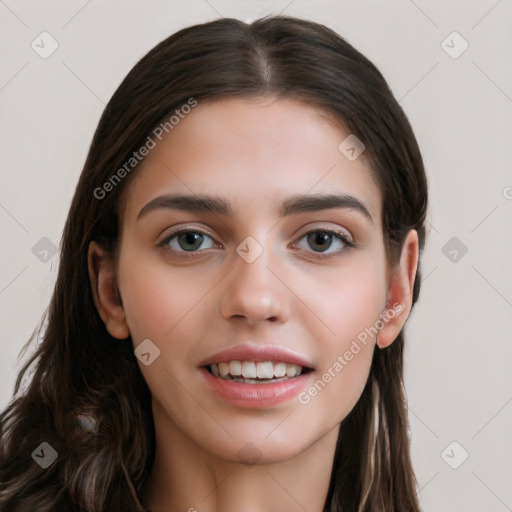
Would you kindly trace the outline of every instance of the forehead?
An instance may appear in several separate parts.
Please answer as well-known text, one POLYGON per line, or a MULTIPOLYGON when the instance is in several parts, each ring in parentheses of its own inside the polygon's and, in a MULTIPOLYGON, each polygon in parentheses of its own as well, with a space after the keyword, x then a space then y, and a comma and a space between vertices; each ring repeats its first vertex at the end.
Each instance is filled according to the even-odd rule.
POLYGON ((339 146, 350 134, 343 126, 307 104, 294 100, 270 98, 234 98, 200 104, 179 120, 161 140, 154 139, 156 144, 136 171, 134 178, 128 186, 125 216, 133 219, 146 202, 162 194, 173 192, 216 195, 230 198, 237 208, 270 212, 269 205, 274 204, 290 195, 340 192, 354 196, 368 204, 376 223, 380 224, 381 194, 364 153, 352 162, 339 150, 339 146))

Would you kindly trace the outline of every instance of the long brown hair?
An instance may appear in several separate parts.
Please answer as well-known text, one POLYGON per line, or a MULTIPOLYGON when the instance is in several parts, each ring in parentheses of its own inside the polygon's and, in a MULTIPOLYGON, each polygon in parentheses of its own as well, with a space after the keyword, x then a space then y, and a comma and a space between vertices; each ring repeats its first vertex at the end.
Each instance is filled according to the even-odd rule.
MULTIPOLYGON (((366 145, 366 155, 383 196, 383 225, 388 260, 396 262, 407 230, 415 229, 419 234, 420 255, 424 248, 427 184, 421 155, 409 122, 378 69, 335 32, 320 24, 288 17, 269 17, 247 24, 231 18, 185 28, 160 43, 135 65, 117 90, 101 116, 69 213, 61 242, 61 261, 57 280, 38 348, 19 374, 12 402, 0 416, 0 509, 4 511, 144 511, 143 495, 154 457, 155 441, 149 391, 137 365, 131 344, 111 338, 93 304, 87 265, 87 248, 93 239, 108 251, 116 250, 120 221, 120 195, 137 171, 124 172, 122 180, 111 185, 103 198, 97 192, 125 164, 160 122, 190 100, 269 96, 299 100, 340 121, 366 145), (59 454, 54 463, 44 470, 32 460, 31 453, 45 441, 59 454), (95 429, 77 428, 77 419, 81 413, 97 424, 95 429)), ((402 375, 404 337, 402 332, 389 348, 375 350, 368 381, 359 401, 341 425, 324 512, 419 511, 415 479, 410 459, 407 412, 402 375)), ((414 284, 413 305, 418 298, 421 277, 419 269, 414 284)))

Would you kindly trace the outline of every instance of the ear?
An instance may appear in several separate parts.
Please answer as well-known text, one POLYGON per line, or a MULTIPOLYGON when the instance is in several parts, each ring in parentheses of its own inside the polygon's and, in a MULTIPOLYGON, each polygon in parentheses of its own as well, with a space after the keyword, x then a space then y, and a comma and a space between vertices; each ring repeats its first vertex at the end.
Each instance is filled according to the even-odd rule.
POLYGON ((101 248, 96 242, 92 241, 89 245, 88 256, 88 268, 94 302, 99 314, 105 325, 109 333, 114 337, 120 339, 125 339, 129 337, 130 333, 125 317, 120 296, 117 288, 115 268, 115 262, 113 256, 101 248))
POLYGON ((416 230, 410 230, 407 234, 402 247, 399 264, 392 270, 389 282, 385 308, 381 317, 382 323, 382 327, 378 334, 377 343, 380 348, 389 347, 398 336, 403 327, 412 307, 412 300, 413 290, 417 269, 419 254, 418 236, 416 230))

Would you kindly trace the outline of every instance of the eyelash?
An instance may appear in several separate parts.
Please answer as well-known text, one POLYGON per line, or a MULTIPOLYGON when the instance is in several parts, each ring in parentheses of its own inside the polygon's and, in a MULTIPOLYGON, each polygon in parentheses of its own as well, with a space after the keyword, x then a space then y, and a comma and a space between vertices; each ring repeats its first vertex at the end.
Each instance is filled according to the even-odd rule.
MULTIPOLYGON (((307 232, 300 236, 299 241, 312 234, 321 233, 331 235, 343 244, 343 248, 333 253, 318 252, 311 250, 311 251, 318 259, 326 258, 344 252, 357 246, 356 242, 351 242, 344 233, 332 229, 324 228, 316 228, 307 232)), ((195 233, 204 235, 214 240, 212 236, 207 232, 197 228, 187 228, 175 231, 167 236, 158 243, 158 246, 172 252, 177 252, 181 253, 187 257, 194 257, 199 253, 208 249, 188 251, 172 249, 168 246, 169 242, 180 234, 189 233, 195 233)), ((293 242, 295 247, 297 242, 293 242)))

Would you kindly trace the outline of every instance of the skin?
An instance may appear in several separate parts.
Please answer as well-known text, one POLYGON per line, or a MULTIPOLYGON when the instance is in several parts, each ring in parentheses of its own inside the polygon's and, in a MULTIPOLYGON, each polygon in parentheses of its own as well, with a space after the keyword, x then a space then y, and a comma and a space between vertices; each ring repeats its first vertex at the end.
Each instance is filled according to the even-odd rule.
POLYGON ((399 261, 393 265, 386 261, 381 217, 382 197, 364 155, 350 162, 337 148, 349 133, 303 103, 288 99, 227 99, 197 106, 152 150, 125 191, 120 249, 114 260, 94 242, 89 247, 89 269, 97 308, 109 332, 119 340, 130 337, 135 348, 148 337, 160 350, 160 356, 148 366, 138 363, 151 391, 156 434, 156 457, 145 502, 150 511, 249 512, 321 511, 326 497, 339 425, 356 404, 367 381, 372 353, 393 343, 409 314, 418 258, 418 239, 413 229, 407 235, 399 261), (318 394, 305 405, 294 398, 276 406, 260 410, 234 406, 206 387, 199 368, 200 362, 234 343, 276 344, 304 355, 315 366, 308 383, 315 383, 346 352, 361 331, 375 325, 384 308, 390 310, 395 303, 401 308, 381 329, 318 394), (142 208, 156 197, 167 193, 208 194, 229 199, 237 215, 232 216, 159 208, 137 218, 142 208), (294 194, 344 193, 355 197, 369 209, 372 221, 354 208, 333 208, 279 217, 279 204, 294 194), (208 232, 194 256, 188 257, 176 238, 161 248, 157 244, 175 229, 188 227, 208 232), (352 249, 334 239, 324 259, 305 234, 316 228, 339 230, 358 245, 352 249), (263 253, 249 264, 234 250, 249 235, 263 248, 263 253), (244 464, 237 452, 244 446, 255 453, 256 465, 244 464))

